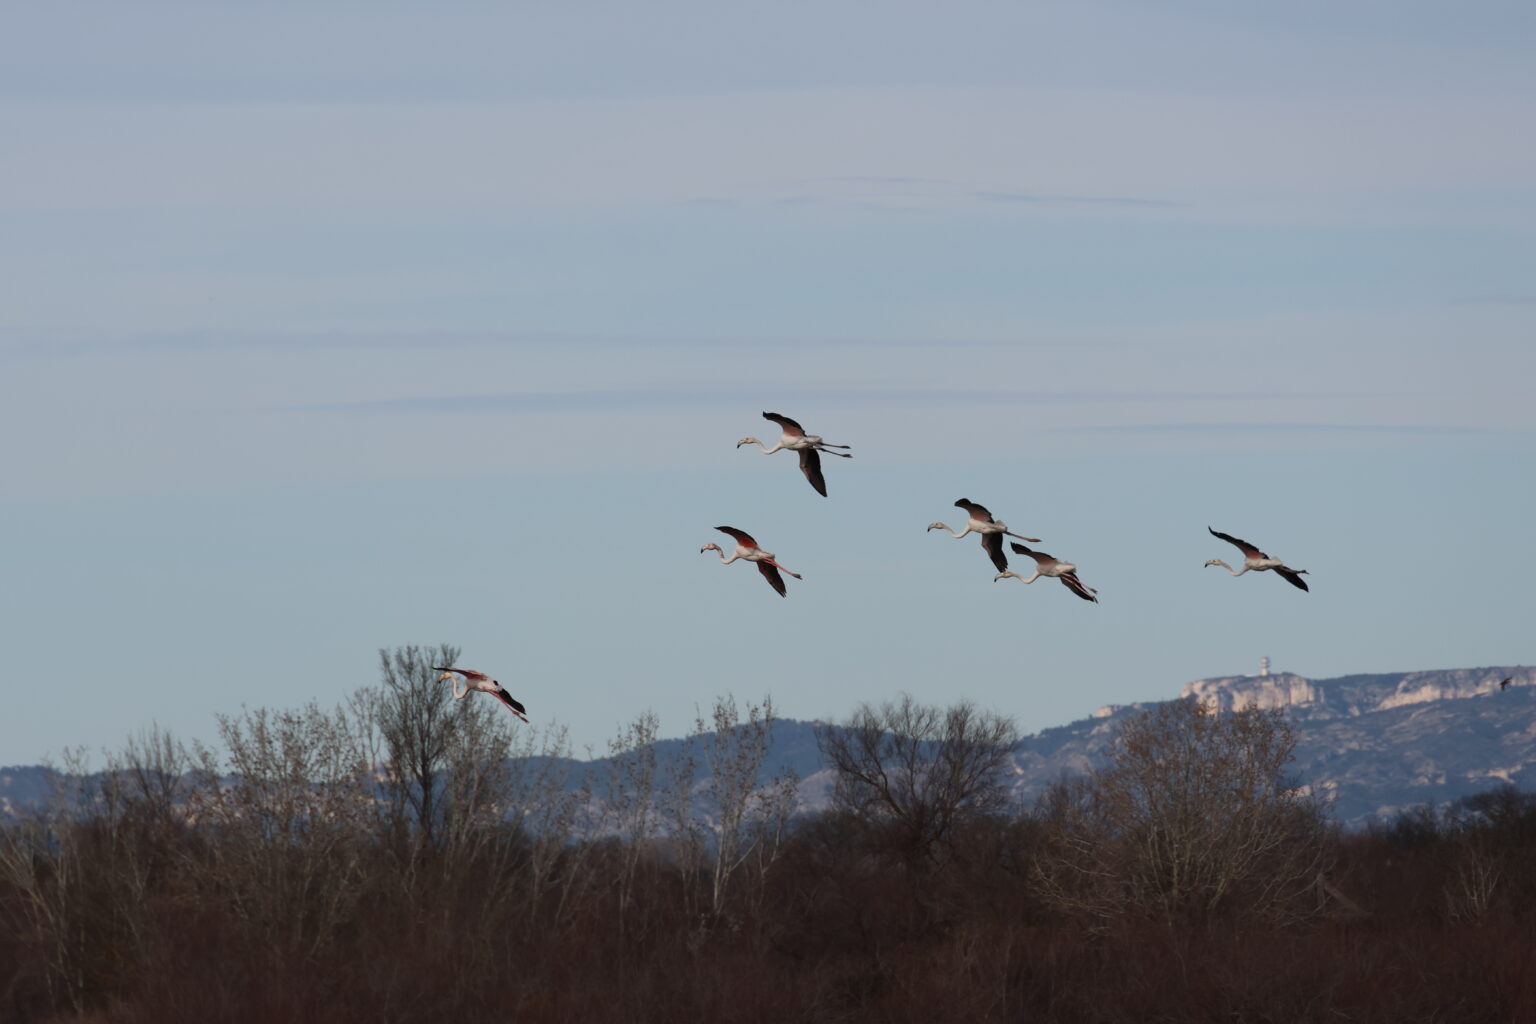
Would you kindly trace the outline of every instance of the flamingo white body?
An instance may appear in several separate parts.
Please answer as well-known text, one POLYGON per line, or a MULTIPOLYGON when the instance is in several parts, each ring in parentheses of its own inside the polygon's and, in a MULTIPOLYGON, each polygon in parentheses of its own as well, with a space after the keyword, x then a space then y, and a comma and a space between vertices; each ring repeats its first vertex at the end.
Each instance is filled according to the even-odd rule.
POLYGON ((955 506, 966 510, 969 517, 964 530, 956 532, 942 522, 931 523, 926 530, 942 529, 955 538, 962 538, 971 533, 981 534, 981 544, 998 571, 1007 571, 1008 563, 1003 548, 1003 536, 1011 536, 1031 542, 1038 542, 1039 538, 1029 538, 1009 531, 1006 523, 995 519, 985 507, 963 498, 954 502, 955 506))
POLYGON ((781 597, 787 596, 786 584, 780 574, 781 570, 797 579, 802 577, 778 563, 774 554, 759 547, 754 539, 743 531, 727 526, 720 526, 715 528, 733 537, 737 542, 737 547, 728 559, 720 545, 711 542, 701 547, 700 552, 714 550, 720 554, 721 563, 728 565, 737 560, 744 560, 756 564, 761 574, 781 597))
POLYGON ((1096 590, 1083 584, 1077 576, 1075 565, 1017 543, 1011 543, 1014 553, 1031 556, 1036 561, 1036 572, 1027 578, 1010 571, 1003 571, 993 578, 995 582, 1006 577, 1019 580, 1026 584, 1030 584, 1043 576, 1057 578, 1078 596, 1085 600, 1097 603, 1096 590))
POLYGON ((476 691, 491 694, 504 704, 513 714, 524 722, 528 721, 525 706, 511 696, 497 681, 484 673, 463 668, 434 666, 434 670, 440 671, 439 681, 448 680, 452 682, 454 699, 459 700, 467 698, 471 693, 476 691), (463 693, 459 691, 460 676, 464 684, 463 693))
POLYGON ((1249 571, 1259 571, 1272 570, 1294 586, 1305 591, 1309 590, 1307 583, 1299 577, 1308 571, 1289 568, 1279 559, 1271 557, 1250 543, 1208 527, 1208 531, 1213 535, 1238 547, 1244 553, 1244 567, 1240 570, 1235 570, 1223 560, 1213 559, 1206 561, 1205 566, 1219 565, 1227 569, 1232 576, 1240 576, 1249 571))
POLYGON ((778 413, 764 412, 762 417, 779 424, 782 430, 781 438, 772 449, 755 437, 745 437, 736 443, 739 450, 742 445, 757 444, 766 454, 773 454, 781 450, 798 451, 800 469, 815 490, 824 497, 828 495, 818 452, 822 452, 851 459, 851 454, 830 449, 846 449, 851 446, 830 444, 820 436, 806 434, 801 426, 795 421, 778 413))

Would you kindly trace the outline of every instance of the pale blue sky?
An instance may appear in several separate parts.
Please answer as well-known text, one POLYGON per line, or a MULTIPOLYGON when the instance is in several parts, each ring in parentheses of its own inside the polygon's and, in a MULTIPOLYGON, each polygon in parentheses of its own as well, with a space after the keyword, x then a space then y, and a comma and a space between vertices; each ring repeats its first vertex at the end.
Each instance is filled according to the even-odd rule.
POLYGON ((1531 662, 1536 361, 1536 12, 1527 4, 1072 4, 320 3, 53 3, 13 11, 0 44, 0 280, 0 430, 10 441, 0 482, 0 615, 12 655, 12 712, 0 719, 0 764, 34 762, 67 746, 112 747, 151 722, 210 739, 214 711, 337 699, 374 679, 377 647, 446 641, 592 747, 648 706, 677 734, 715 693, 772 694, 783 715, 828 718, 904 689, 934 703, 967 696, 1042 729, 1114 703, 1169 697, 1187 679, 1253 670, 1261 654, 1306 675, 1531 662), (922 532, 961 496, 984 503, 1102 591, 1095 608, 1052 581, 995 584, 979 545, 922 532), (857 455, 827 465, 831 499, 812 493, 788 456, 732 447, 745 434, 772 439, 762 409, 789 414, 857 455), (780 601, 749 568, 696 554, 721 522, 749 530, 804 578, 780 601), (1311 571, 1308 595, 1267 574, 1233 579, 1200 563, 1233 554, 1207 523, 1311 571))

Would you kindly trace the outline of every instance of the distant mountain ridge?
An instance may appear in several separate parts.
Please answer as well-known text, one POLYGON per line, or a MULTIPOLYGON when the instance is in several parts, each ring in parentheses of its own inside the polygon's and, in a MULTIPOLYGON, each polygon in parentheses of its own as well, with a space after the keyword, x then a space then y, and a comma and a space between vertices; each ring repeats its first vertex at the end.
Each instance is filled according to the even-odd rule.
MULTIPOLYGON (((1354 827, 1419 804, 1441 804, 1506 782, 1536 790, 1536 670, 1528 665, 1361 675, 1315 680, 1292 673, 1208 678, 1184 684, 1180 697, 1197 698, 1229 712, 1246 708, 1284 709, 1298 736, 1292 773, 1301 784, 1332 796, 1334 818, 1354 827), (1498 685, 1510 678, 1507 691, 1498 685)), ((1026 738, 1017 749, 1015 790, 1022 798, 1038 792, 1063 774, 1078 774, 1102 761, 1105 746, 1122 720, 1152 704, 1102 707, 1090 718, 1026 738)))
MULTIPOLYGON (((1182 686, 1180 699, 1196 698, 1228 711, 1254 707, 1285 710, 1298 737, 1293 773, 1298 782, 1332 797, 1334 818, 1351 827, 1421 804, 1441 804, 1506 782, 1536 791, 1536 667, 1513 666, 1357 675, 1317 680, 1286 672, 1201 679, 1182 686)), ((1108 742, 1125 719, 1160 702, 1103 707, 1087 718, 1023 738, 1013 752, 1013 797, 1027 805, 1061 777, 1081 774, 1103 763, 1108 742)), ((809 813, 829 807, 832 775, 822 762, 815 740, 816 723, 782 719, 773 722, 770 750, 758 780, 765 785, 785 767, 799 775, 799 809, 809 813)), ((45 804, 57 776, 44 766, 0 768, 0 821, 45 804)), ((570 785, 588 782, 600 796, 611 759, 568 762, 570 785)), ((655 751, 665 779, 667 764, 683 754, 684 740, 658 740, 655 751)), ((697 777, 702 780, 707 770, 701 763, 697 777)))

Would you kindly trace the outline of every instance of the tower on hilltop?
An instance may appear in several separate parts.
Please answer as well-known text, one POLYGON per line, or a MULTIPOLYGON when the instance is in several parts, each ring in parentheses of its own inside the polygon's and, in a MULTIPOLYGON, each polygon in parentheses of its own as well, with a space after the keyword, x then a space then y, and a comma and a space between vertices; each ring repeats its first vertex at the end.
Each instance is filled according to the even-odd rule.
POLYGON ((1270 675, 1270 659, 1267 655, 1260 658, 1260 669, 1259 676, 1266 677, 1270 675))

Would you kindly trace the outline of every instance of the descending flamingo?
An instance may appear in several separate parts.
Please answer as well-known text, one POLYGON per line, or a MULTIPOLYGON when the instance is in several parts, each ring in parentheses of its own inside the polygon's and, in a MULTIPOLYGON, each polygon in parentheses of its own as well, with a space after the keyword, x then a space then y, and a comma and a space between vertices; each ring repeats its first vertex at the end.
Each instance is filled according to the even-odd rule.
POLYGON ((1500 681, 1499 686, 1501 692, 1508 688, 1512 681, 1512 677, 1506 677, 1500 681))
POLYGON ((799 464, 801 470, 815 490, 823 496, 828 496, 818 453, 823 452, 841 457, 852 458, 851 454, 829 450, 836 448, 846 449, 851 446, 828 444, 820 436, 806 434, 801 426, 795 421, 778 413, 763 412, 763 418, 778 423, 782 429, 782 434, 775 447, 769 448, 755 437, 745 437, 737 443, 738 449, 745 444, 757 444, 765 453, 772 454, 780 450, 793 450, 799 452, 799 464))
POLYGON ((1096 590, 1083 584, 1076 575, 1076 566, 1025 546, 1017 543, 1011 543, 1011 548, 1015 553, 1032 557, 1036 563, 1036 572, 1027 579, 1012 571, 1003 571, 994 577, 994 582, 1006 577, 1017 579, 1029 585, 1042 576, 1055 577, 1080 597, 1085 600, 1097 603, 1096 590))
POLYGON ((497 698, 516 716, 524 722, 528 722, 523 704, 511 696, 498 682, 482 672, 462 668, 433 666, 435 670, 440 672, 439 681, 451 680, 453 684, 453 693, 456 700, 466 699, 473 691, 485 692, 497 698), (465 687, 463 693, 459 691, 459 676, 463 677, 465 687))
POLYGON ((965 509, 969 516, 965 529, 957 533, 941 522, 933 522, 926 530, 943 529, 955 538, 961 538, 970 533, 981 534, 981 542, 989 557, 999 571, 1006 571, 1008 564, 1003 548, 1003 535, 1011 536, 1031 542, 1039 542, 1039 538, 1030 538, 1008 531, 1006 523, 994 519, 985 507, 963 498, 954 502, 955 506, 965 509))
POLYGON ((1245 565, 1242 570, 1233 570, 1231 566, 1219 559, 1208 560, 1204 566, 1218 565, 1227 568, 1232 575, 1239 576, 1249 571, 1273 570, 1294 586, 1305 591, 1309 590, 1307 583, 1299 577, 1308 570, 1295 570, 1284 565, 1281 560, 1273 558, 1247 542, 1208 527, 1211 534, 1236 546, 1243 552, 1245 565))
POLYGON ((775 561, 775 555, 760 548, 752 537, 743 531, 727 526, 720 526, 715 528, 733 537, 738 545, 730 558, 726 558, 722 548, 714 543, 709 543, 700 548, 700 553, 711 550, 719 551, 722 564, 729 564, 738 559, 754 562, 764 577, 780 596, 787 596, 786 585, 780 574, 780 569, 797 579, 803 579, 800 575, 789 570, 775 561))

